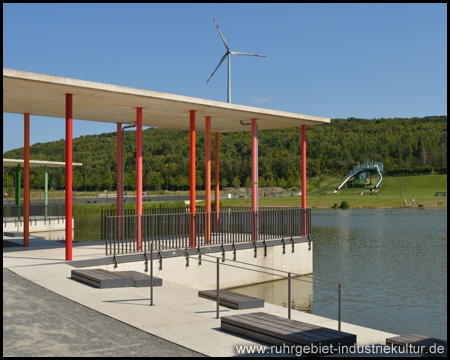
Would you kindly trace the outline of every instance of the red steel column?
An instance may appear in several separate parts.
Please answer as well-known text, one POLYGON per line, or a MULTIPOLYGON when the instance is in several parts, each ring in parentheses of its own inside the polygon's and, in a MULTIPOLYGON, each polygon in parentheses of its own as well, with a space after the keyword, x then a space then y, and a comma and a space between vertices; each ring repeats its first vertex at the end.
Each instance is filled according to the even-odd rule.
POLYGON ((205 211, 207 214, 205 236, 206 234, 206 243, 209 244, 211 235, 211 214, 210 216, 211 210, 211 117, 206 115, 205 124, 205 139, 206 143, 205 150, 205 187, 206 207, 205 211))
POLYGON ((66 96, 66 172, 65 195, 65 235, 66 239, 65 244, 66 261, 72 261, 72 136, 73 138, 72 129, 73 103, 73 99, 72 94, 67 93, 66 96))
POLYGON ((30 158, 30 114, 25 112, 24 117, 24 243, 23 247, 29 247, 29 225, 30 203, 30 186, 29 188, 30 178, 29 166, 30 158))
POLYGON ((195 222, 196 202, 195 204, 196 196, 196 174, 195 172, 196 168, 195 163, 196 163, 195 140, 195 110, 190 110, 190 209, 191 217, 190 246, 195 248, 195 222))
POLYGON ((220 205, 219 207, 220 199, 220 194, 219 173, 219 134, 217 131, 215 134, 215 209, 217 220, 216 226, 218 227, 219 221, 219 217, 220 205))
MULTIPOLYGON (((123 184, 122 174, 122 123, 117 123, 117 184, 116 188, 117 194, 116 198, 117 202, 116 201, 117 207, 117 216, 122 216, 123 209, 122 208, 122 182, 123 184)), ((122 233, 122 221, 119 217, 117 226, 118 228, 119 240, 123 239, 121 235, 122 233)))
POLYGON ((304 226, 304 235, 308 234, 307 233, 307 229, 306 228, 307 224, 306 219, 306 126, 302 124, 301 129, 301 157, 302 161, 301 166, 301 173, 302 177, 301 181, 302 187, 302 206, 304 213, 304 220, 303 218, 304 226))
POLYGON ((138 217, 137 227, 138 226, 137 232, 138 236, 138 250, 141 250, 141 226, 142 204, 142 108, 138 106, 137 110, 136 127, 136 214, 138 217))
POLYGON ((256 119, 252 117, 252 145, 251 154, 252 160, 251 164, 252 170, 251 168, 252 186, 252 207, 253 215, 252 219, 253 225, 253 235, 252 237, 254 241, 257 240, 257 221, 258 199, 258 169, 257 171, 258 163, 258 143, 257 128, 256 119))

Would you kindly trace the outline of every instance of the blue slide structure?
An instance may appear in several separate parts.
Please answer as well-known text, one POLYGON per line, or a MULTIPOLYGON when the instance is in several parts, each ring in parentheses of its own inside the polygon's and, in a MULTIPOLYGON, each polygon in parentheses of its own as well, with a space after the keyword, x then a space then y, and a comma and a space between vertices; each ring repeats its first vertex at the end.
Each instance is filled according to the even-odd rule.
POLYGON ((336 193, 352 178, 354 178, 354 182, 358 182, 364 181, 365 187, 367 184, 367 177, 369 173, 371 178, 371 173, 377 173, 379 177, 379 180, 371 191, 375 191, 381 183, 382 179, 383 163, 379 162, 371 161, 367 160, 367 161, 360 165, 361 164, 356 165, 347 177, 339 186, 337 189, 332 192, 336 193))

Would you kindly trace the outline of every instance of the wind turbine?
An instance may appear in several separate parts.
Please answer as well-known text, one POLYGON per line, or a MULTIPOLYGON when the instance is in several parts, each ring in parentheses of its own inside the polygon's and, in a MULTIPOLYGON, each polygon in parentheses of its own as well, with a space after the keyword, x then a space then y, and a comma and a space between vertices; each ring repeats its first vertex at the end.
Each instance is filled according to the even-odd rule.
POLYGON ((223 56, 220 61, 218 65, 207 81, 207 84, 209 81, 220 66, 227 56, 228 56, 228 87, 227 102, 231 104, 231 56, 229 55, 244 55, 248 56, 267 57, 265 56, 260 55, 245 53, 237 52, 231 51, 231 50, 228 44, 220 30, 220 29, 215 19, 213 18, 214 21, 222 39, 227 51, 223 56))

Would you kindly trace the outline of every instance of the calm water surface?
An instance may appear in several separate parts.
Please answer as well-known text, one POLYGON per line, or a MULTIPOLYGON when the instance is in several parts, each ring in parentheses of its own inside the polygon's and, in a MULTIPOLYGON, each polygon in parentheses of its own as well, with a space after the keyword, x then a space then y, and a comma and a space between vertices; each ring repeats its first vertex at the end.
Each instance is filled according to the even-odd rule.
POLYGON ((74 222, 75 220, 74 229, 74 240, 79 242, 90 241, 101 241, 101 216, 100 212, 96 213, 78 213, 74 215, 74 222))
MULTIPOLYGON (((398 334, 418 333, 447 340, 447 210, 392 209, 354 209, 349 210, 312 210, 312 226, 314 277, 342 283, 342 321, 398 334)), ((292 290, 298 308, 326 317, 337 319, 337 287, 330 288, 321 286, 325 283, 315 280, 311 290, 292 290)), ((285 279, 273 282, 234 289, 243 293, 256 295, 266 294, 266 301, 285 305, 287 297, 287 288, 285 279), (273 292, 269 289, 281 289, 273 292)))

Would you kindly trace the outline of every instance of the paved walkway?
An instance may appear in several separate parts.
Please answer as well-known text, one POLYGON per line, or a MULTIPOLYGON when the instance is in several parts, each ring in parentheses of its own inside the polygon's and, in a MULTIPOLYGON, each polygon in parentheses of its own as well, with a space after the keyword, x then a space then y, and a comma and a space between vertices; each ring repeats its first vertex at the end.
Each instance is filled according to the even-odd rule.
POLYGON ((127 357, 160 357, 203 356, 199 353, 155 336, 84 306, 46 289, 6 269, 3 269, 3 357, 21 357, 25 356, 42 357, 58 357, 63 356, 86 357, 110 357, 114 356, 127 357))

